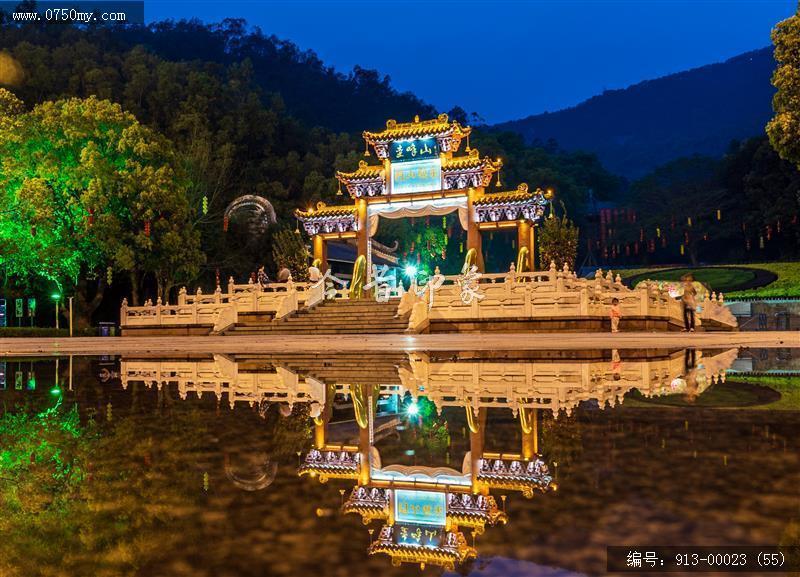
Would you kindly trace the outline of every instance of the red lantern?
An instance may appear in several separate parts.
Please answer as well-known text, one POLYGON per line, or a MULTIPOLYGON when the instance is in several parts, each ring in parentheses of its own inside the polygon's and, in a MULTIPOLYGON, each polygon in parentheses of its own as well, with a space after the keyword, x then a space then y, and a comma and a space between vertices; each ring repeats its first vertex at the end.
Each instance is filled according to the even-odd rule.
POLYGON ((227 232, 229 227, 229 220, 228 216, 225 216, 223 219, 223 232, 227 232))
POLYGON ((151 229, 151 224, 149 220, 146 220, 144 224, 144 232, 146 237, 150 237, 151 229))
POLYGON ((93 225, 94 221, 94 209, 89 209, 88 221, 88 225, 91 226, 93 225))

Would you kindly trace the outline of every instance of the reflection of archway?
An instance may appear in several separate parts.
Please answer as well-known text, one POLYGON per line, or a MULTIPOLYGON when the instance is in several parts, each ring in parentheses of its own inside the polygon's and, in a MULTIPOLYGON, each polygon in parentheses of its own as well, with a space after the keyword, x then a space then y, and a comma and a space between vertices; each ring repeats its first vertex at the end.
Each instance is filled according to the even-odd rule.
POLYGON ((233 214, 242 212, 246 213, 248 217, 247 222, 249 231, 252 236, 264 234, 270 225, 277 223, 276 213, 271 203, 266 199, 262 197, 254 195, 244 195, 233 200, 226 209, 224 215, 224 221, 226 225, 233 214))
POLYGON ((225 452, 225 473, 227 478, 236 486, 241 489, 249 491, 256 491, 265 489, 274 481, 277 471, 277 463, 272 461, 267 453, 262 452, 246 455, 240 460, 244 461, 235 466, 232 463, 231 453, 225 452))

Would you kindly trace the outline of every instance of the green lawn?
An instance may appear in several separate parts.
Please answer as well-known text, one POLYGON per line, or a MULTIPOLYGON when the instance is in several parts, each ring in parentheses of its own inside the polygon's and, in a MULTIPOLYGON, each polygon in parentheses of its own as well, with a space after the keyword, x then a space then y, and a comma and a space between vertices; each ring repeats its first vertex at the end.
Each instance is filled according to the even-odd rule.
POLYGON ((727 382, 737 382, 755 384, 770 387, 781 394, 781 399, 775 402, 752 408, 775 410, 800 410, 800 376, 761 376, 732 374, 727 377, 727 382))
POLYGON ((691 272, 697 280, 706 284, 714 291, 724 293, 726 297, 735 298, 792 297, 800 297, 800 262, 779 262, 777 263, 759 263, 736 265, 716 265, 694 268, 683 268, 668 270, 653 268, 626 269, 617 271, 624 280, 632 279, 636 281, 645 279, 660 280, 678 280, 686 273, 691 272), (737 287, 753 279, 754 274, 742 269, 761 269, 769 271, 777 275, 777 280, 763 287, 738 291, 737 287))

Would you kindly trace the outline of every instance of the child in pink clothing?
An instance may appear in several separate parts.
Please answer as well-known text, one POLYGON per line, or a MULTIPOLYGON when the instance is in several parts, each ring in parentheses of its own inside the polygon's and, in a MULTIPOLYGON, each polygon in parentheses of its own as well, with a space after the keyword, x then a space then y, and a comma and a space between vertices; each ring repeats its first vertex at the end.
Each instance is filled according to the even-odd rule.
POLYGON ((619 324, 621 317, 621 312, 619 300, 618 298, 613 298, 612 301, 609 314, 610 314, 611 330, 612 333, 616 333, 619 332, 619 324))

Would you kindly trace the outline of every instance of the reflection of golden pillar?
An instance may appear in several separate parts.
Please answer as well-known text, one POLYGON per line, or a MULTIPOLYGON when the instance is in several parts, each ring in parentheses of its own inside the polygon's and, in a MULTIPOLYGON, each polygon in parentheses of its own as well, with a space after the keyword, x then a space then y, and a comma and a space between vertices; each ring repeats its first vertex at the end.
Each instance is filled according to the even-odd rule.
POLYGON ((522 457, 526 460, 532 460, 538 452, 538 427, 539 409, 532 409, 520 408, 520 418, 522 430, 522 457))
POLYGON ((356 201, 357 215, 357 256, 363 256, 367 259, 367 250, 369 234, 367 219, 367 203, 365 199, 361 198, 356 201))
POLYGON ((468 414, 468 422, 472 425, 469 427, 470 433, 470 463, 472 487, 473 493, 487 493, 488 489, 480 484, 477 478, 480 466, 479 461, 482 457, 484 452, 484 437, 487 419, 487 413, 486 408, 479 408, 477 419, 472 418, 474 415, 473 409, 469 406, 464 407, 468 414))
POLYGON ((538 269, 537 264, 538 257, 536 243, 536 225, 529 225, 530 233, 530 239, 529 243, 531 254, 530 258, 531 260, 531 270, 534 271, 540 270, 538 269))
POLYGON ((336 391, 335 385, 327 384, 325 392, 324 407, 319 417, 313 418, 315 429, 314 433, 315 444, 315 448, 320 449, 324 448, 326 441, 326 427, 332 416, 333 410, 333 404, 336 391))
POLYGON ((321 261, 320 270, 323 274, 326 272, 328 267, 327 256, 327 241, 320 235, 318 234, 313 236, 313 256, 314 260, 318 259, 321 261))
POLYGON ((359 471, 359 481, 360 485, 368 485, 370 478, 370 453, 371 449, 370 438, 371 412, 375 410, 373 403, 377 398, 373 391, 373 387, 365 385, 351 385, 351 395, 354 407, 356 421, 359 427, 359 452, 360 456, 359 471))
POLYGON ((479 272, 484 272, 484 260, 481 245, 481 233, 474 219, 474 203, 477 193, 474 189, 470 188, 467 197, 467 250, 474 248, 477 253, 477 265, 479 272))

